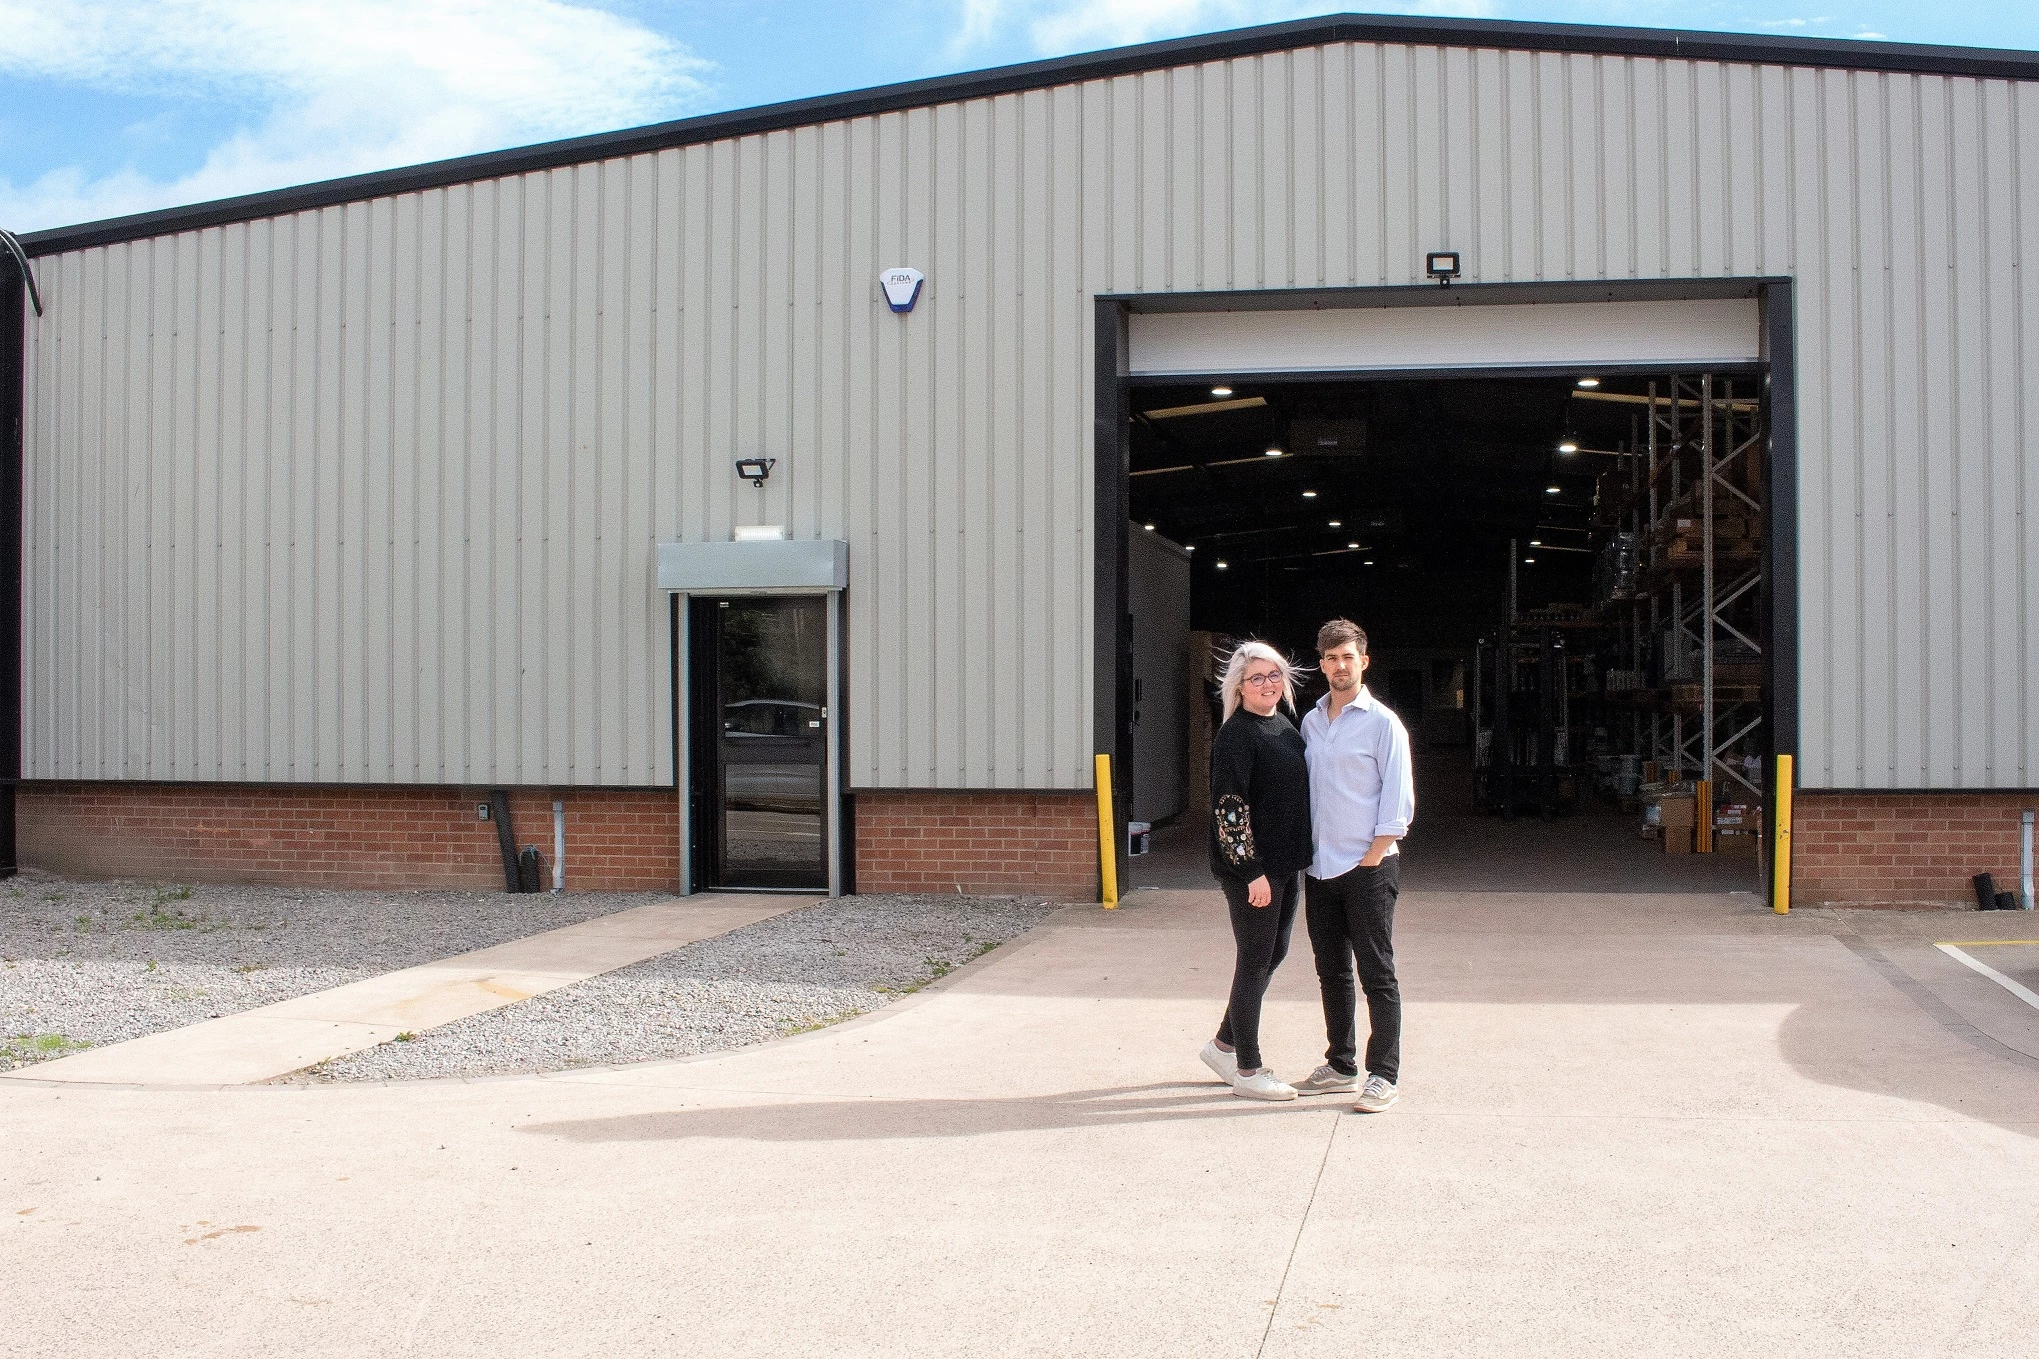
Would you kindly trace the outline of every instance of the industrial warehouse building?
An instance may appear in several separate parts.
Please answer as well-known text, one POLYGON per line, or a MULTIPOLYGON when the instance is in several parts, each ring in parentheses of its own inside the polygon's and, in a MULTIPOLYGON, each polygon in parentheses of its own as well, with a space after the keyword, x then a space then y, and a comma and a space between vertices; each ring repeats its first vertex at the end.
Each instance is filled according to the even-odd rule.
POLYGON ((1194 825, 1204 652, 1223 636, 1263 635, 1304 651, 1320 618, 1347 612, 1374 633, 1374 684, 1467 799, 1546 837, 1603 815, 1664 820, 1633 852, 1724 851, 1779 807, 1776 754, 1794 756, 1798 901, 1965 901, 1970 872, 2016 873, 2019 812, 2039 785, 2039 477, 2028 475, 2039 329, 2039 55, 1882 45, 1344 15, 672 123, 26 236, 37 297, 6 271, 4 544, 0 608, 18 610, 19 662, 0 666, 18 861, 72 872, 344 884, 500 885, 503 848, 534 844, 571 887, 1099 891, 1095 755, 1115 757, 1119 819, 1194 825))

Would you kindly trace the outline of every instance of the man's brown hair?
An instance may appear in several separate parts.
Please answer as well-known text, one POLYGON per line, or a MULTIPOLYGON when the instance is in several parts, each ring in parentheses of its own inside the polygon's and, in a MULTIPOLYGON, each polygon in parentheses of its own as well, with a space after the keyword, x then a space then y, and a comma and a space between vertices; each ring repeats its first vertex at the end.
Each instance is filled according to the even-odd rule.
POLYGON ((1367 655, 1367 635, 1359 625, 1345 618, 1336 618, 1325 623, 1319 630, 1316 640, 1316 650, 1320 655, 1347 643, 1354 643, 1359 654, 1367 655))

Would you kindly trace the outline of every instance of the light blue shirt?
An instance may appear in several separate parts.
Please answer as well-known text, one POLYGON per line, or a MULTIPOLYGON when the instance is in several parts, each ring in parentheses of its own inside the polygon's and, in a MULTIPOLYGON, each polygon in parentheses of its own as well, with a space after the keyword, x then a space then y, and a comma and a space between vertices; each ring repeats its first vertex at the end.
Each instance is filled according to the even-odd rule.
MULTIPOLYGON (((1415 803, 1409 740, 1405 727, 1395 713, 1375 700, 1363 684, 1356 698, 1334 718, 1329 717, 1331 698, 1327 693, 1305 717, 1302 725, 1310 782, 1314 861, 1307 870, 1313 878, 1328 879, 1343 875, 1362 862, 1376 836, 1405 836, 1413 819, 1415 803)), ((1398 846, 1391 845, 1388 854, 1399 853, 1398 846)))

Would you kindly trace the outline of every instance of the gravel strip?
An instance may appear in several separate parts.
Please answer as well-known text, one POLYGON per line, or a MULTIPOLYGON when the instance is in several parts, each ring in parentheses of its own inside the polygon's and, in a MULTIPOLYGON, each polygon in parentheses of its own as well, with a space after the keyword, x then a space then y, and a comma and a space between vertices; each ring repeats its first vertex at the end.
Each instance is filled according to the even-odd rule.
POLYGON ((1030 899, 947 896, 863 896, 808 906, 522 1002, 326 1063, 285 1080, 296 1083, 520 1074, 671 1058, 725 1050, 832 1024, 881 1007, 1035 926, 1056 907, 1030 899))
POLYGON ((499 892, 386 892, 74 881, 29 871, 0 885, 0 1071, 212 1018, 504 942, 666 898, 661 893, 511 894, 499 892))

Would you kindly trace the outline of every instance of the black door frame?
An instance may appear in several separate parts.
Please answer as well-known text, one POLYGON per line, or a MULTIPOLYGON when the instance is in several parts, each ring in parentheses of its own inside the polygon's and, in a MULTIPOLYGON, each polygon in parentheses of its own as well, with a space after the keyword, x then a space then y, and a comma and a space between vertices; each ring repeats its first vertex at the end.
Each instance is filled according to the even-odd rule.
MULTIPOLYGON (((794 588, 670 590, 670 697, 675 795, 678 800, 680 896, 703 891, 842 896, 854 890, 850 808, 844 789, 846 704, 843 589, 794 588), (716 742, 695 739, 697 731, 711 730, 712 715, 697 710, 696 695, 701 658, 695 655, 701 637, 713 629, 694 606, 709 600, 786 597, 821 599, 826 622, 825 667, 826 756, 823 771, 824 886, 816 889, 751 886, 731 887, 709 881, 714 855, 700 852, 702 847, 720 840, 712 823, 715 811, 716 742)), ((711 670, 716 661, 711 649, 705 659, 711 670)))
MULTIPOLYGON (((1124 825, 1130 798, 1132 634, 1129 597, 1130 393, 1134 387, 1204 375, 1129 375, 1129 317, 1137 313, 1271 311, 1607 302, 1755 299, 1759 305, 1760 348, 1757 362, 1767 442, 1765 465, 1770 522, 1765 537, 1760 606, 1770 625, 1765 644, 1765 719, 1774 752, 1797 755, 1799 732, 1798 500, 1795 296, 1792 277, 1758 276, 1737 278, 1470 284, 1098 295, 1094 299, 1094 414, 1093 749, 1112 757, 1115 823, 1124 825)), ((1573 373, 1581 364, 1450 370, 1362 370, 1351 372, 1228 373, 1237 380, 1262 382, 1515 376, 1539 372, 1573 373)), ((1590 364, 1596 373, 1749 370, 1750 365, 1673 362, 1626 365, 1590 364)), ((1119 881, 1126 879, 1128 847, 1115 835, 1119 881)), ((1774 761, 1766 774, 1766 798, 1775 801, 1774 761)), ((1774 875, 1765 873, 1764 893, 1774 893, 1774 875)))

